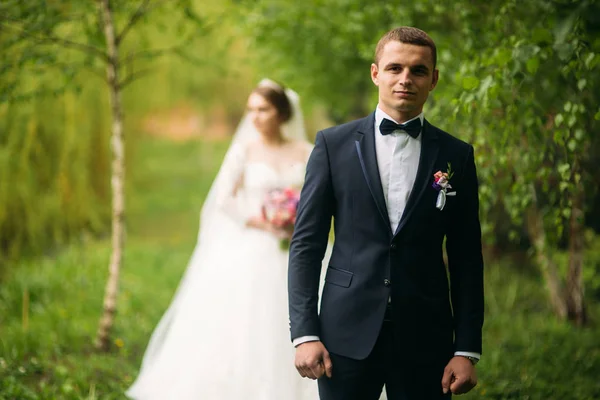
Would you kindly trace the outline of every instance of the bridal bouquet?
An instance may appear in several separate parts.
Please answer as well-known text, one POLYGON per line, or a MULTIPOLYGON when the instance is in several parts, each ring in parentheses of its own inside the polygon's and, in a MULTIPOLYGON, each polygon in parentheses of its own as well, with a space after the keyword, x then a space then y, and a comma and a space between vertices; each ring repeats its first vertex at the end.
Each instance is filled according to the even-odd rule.
MULTIPOLYGON (((282 230, 292 232, 296 219, 296 214, 300 193, 296 188, 289 187, 282 189, 275 189, 268 192, 265 197, 262 209, 265 220, 282 230)), ((289 249, 289 238, 283 238, 280 243, 282 249, 289 249)))

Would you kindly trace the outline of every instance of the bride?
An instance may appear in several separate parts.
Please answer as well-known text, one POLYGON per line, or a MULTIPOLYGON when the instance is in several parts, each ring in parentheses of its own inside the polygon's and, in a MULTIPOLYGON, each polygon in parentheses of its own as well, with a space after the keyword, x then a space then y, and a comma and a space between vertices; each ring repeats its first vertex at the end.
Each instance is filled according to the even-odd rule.
POLYGON ((290 234, 265 221, 260 210, 265 195, 270 189, 302 186, 306 163, 312 147, 305 138, 304 125, 297 94, 269 80, 263 80, 249 96, 246 114, 239 126, 201 212, 201 225, 197 245, 171 304, 153 333, 143 359, 139 376, 126 394, 135 400, 184 400, 237 400, 241 399, 264 400, 313 400, 318 398, 316 381, 301 379, 294 367, 294 352, 289 333, 287 295, 287 251, 281 249, 280 241, 290 234))

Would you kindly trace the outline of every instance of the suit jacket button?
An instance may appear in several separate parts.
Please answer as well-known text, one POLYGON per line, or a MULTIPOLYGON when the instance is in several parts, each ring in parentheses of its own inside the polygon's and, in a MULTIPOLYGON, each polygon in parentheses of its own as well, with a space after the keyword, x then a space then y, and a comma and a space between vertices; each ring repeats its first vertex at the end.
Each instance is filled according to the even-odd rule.
POLYGON ((388 287, 391 285, 391 281, 388 279, 384 279, 384 284, 387 288, 388 287))
POLYGON ((390 247, 392 250, 396 250, 397 249, 397 245, 396 243, 392 243, 390 246, 390 247))

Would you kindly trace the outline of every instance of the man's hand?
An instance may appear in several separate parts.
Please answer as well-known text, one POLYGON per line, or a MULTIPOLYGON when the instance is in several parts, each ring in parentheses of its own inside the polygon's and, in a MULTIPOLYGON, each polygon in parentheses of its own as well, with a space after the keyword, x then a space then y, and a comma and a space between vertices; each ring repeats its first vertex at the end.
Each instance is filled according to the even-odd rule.
POLYGON ((332 363, 328 352, 321 341, 310 341, 298 345, 296 349, 295 364, 296 368, 301 376, 309 378, 314 380, 319 378, 325 374, 327 377, 331 378, 332 374, 332 363))
POLYGON ((461 356, 454 356, 449 362, 445 368, 442 380, 442 384, 443 392, 447 394, 449 390, 454 394, 465 394, 477 385, 477 377, 475 369, 470 360, 461 356))

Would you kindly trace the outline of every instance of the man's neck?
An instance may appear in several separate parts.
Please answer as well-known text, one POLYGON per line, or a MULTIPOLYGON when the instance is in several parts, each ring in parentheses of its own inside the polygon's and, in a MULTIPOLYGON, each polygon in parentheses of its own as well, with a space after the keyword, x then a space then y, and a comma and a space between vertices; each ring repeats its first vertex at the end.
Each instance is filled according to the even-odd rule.
POLYGON ((379 103, 378 106, 381 110, 391 117, 398 123, 402 124, 416 117, 421 114, 422 110, 409 111, 405 112, 386 108, 383 104, 379 103))

